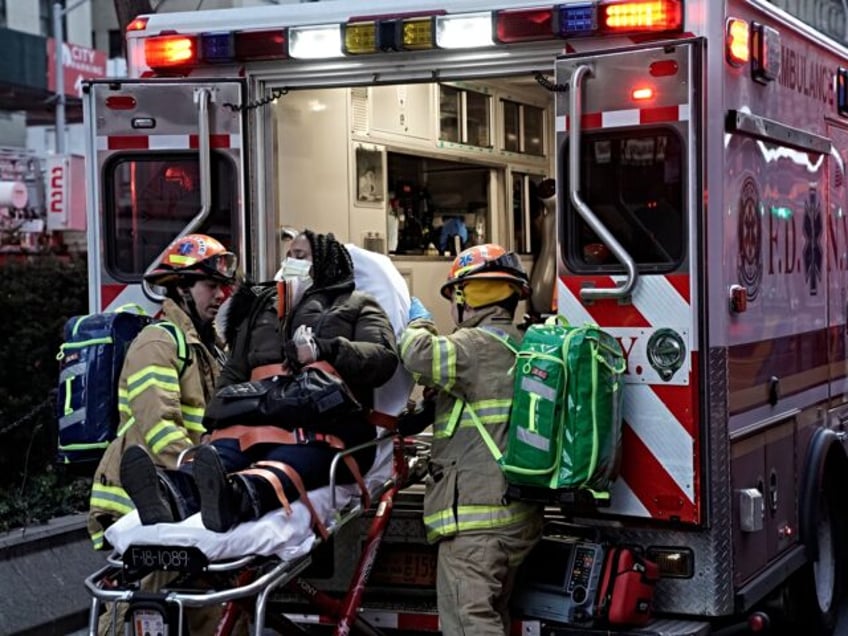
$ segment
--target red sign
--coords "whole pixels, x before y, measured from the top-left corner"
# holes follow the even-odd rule
[[[86,79],[105,77],[107,65],[107,56],[105,52],[65,42],[62,46],[62,61],[64,84],[64,94],[72,96],[81,97],[82,80]],[[51,91],[56,91],[55,60],[55,42],[54,38],[47,38],[47,58],[48,62],[47,77],[47,88]]]

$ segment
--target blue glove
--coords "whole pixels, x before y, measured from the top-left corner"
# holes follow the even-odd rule
[[[425,319],[432,320],[432,315],[418,298],[413,296],[410,301],[410,305],[408,317],[410,321],[418,319]]]

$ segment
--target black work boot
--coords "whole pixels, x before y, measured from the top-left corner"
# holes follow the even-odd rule
[[[240,475],[228,476],[215,447],[207,445],[199,448],[194,457],[194,476],[200,498],[201,518],[204,526],[215,532],[227,532],[240,521],[254,518],[252,498],[249,493],[247,481]]]
[[[126,449],[121,457],[120,474],[121,484],[136,506],[142,524],[147,525],[177,521],[181,518],[177,513],[171,492],[167,487],[167,478],[157,468],[151,456],[143,446],[135,445]]]

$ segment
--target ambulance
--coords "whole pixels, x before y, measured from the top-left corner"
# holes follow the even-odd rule
[[[447,308],[436,292],[458,247],[498,242],[520,253],[530,271],[550,270],[549,289],[528,311],[559,313],[572,324],[596,323],[618,339],[627,357],[620,470],[608,505],[567,512],[546,538],[549,559],[516,590],[516,634],[611,633],[629,628],[590,621],[597,599],[602,554],[584,546],[627,545],[660,566],[647,634],[701,634],[746,619],[755,631],[782,617],[795,619],[812,635],[836,632],[848,609],[848,367],[848,190],[848,49],[819,29],[766,0],[579,0],[552,4],[501,0],[334,1],[139,16],[127,29],[130,78],[91,81],[83,88],[87,141],[90,304],[93,311],[160,300],[141,277],[175,235],[201,230],[235,248],[253,279],[269,278],[279,265],[283,229],[310,227],[390,256],[414,293],[450,328]],[[438,617],[424,611],[433,564],[412,510],[400,510],[383,547],[396,552],[374,579],[388,590],[386,606],[365,604],[362,615],[377,627],[436,632]],[[347,558],[336,545],[336,577]],[[556,196],[544,196],[552,178]]]

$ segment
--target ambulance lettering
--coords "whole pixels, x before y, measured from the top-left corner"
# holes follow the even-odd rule
[[[626,366],[625,375],[631,375],[630,360],[630,355],[634,348],[639,337],[629,336],[618,336],[616,339],[621,347],[625,358]],[[641,369],[637,367],[636,371],[637,375],[641,373]],[[625,340],[629,340],[629,345],[625,344]]]
[[[848,218],[843,214],[833,215],[828,217],[829,228],[828,237],[828,243],[830,250],[830,257],[827,261],[827,268],[828,272],[835,270],[842,271],[848,270],[848,260],[844,246],[848,245]]]
[[[834,78],[833,71],[815,60],[808,60],[806,55],[801,54],[785,45],[781,47],[781,67],[778,79],[779,85],[832,106],[834,97],[832,89]]]

